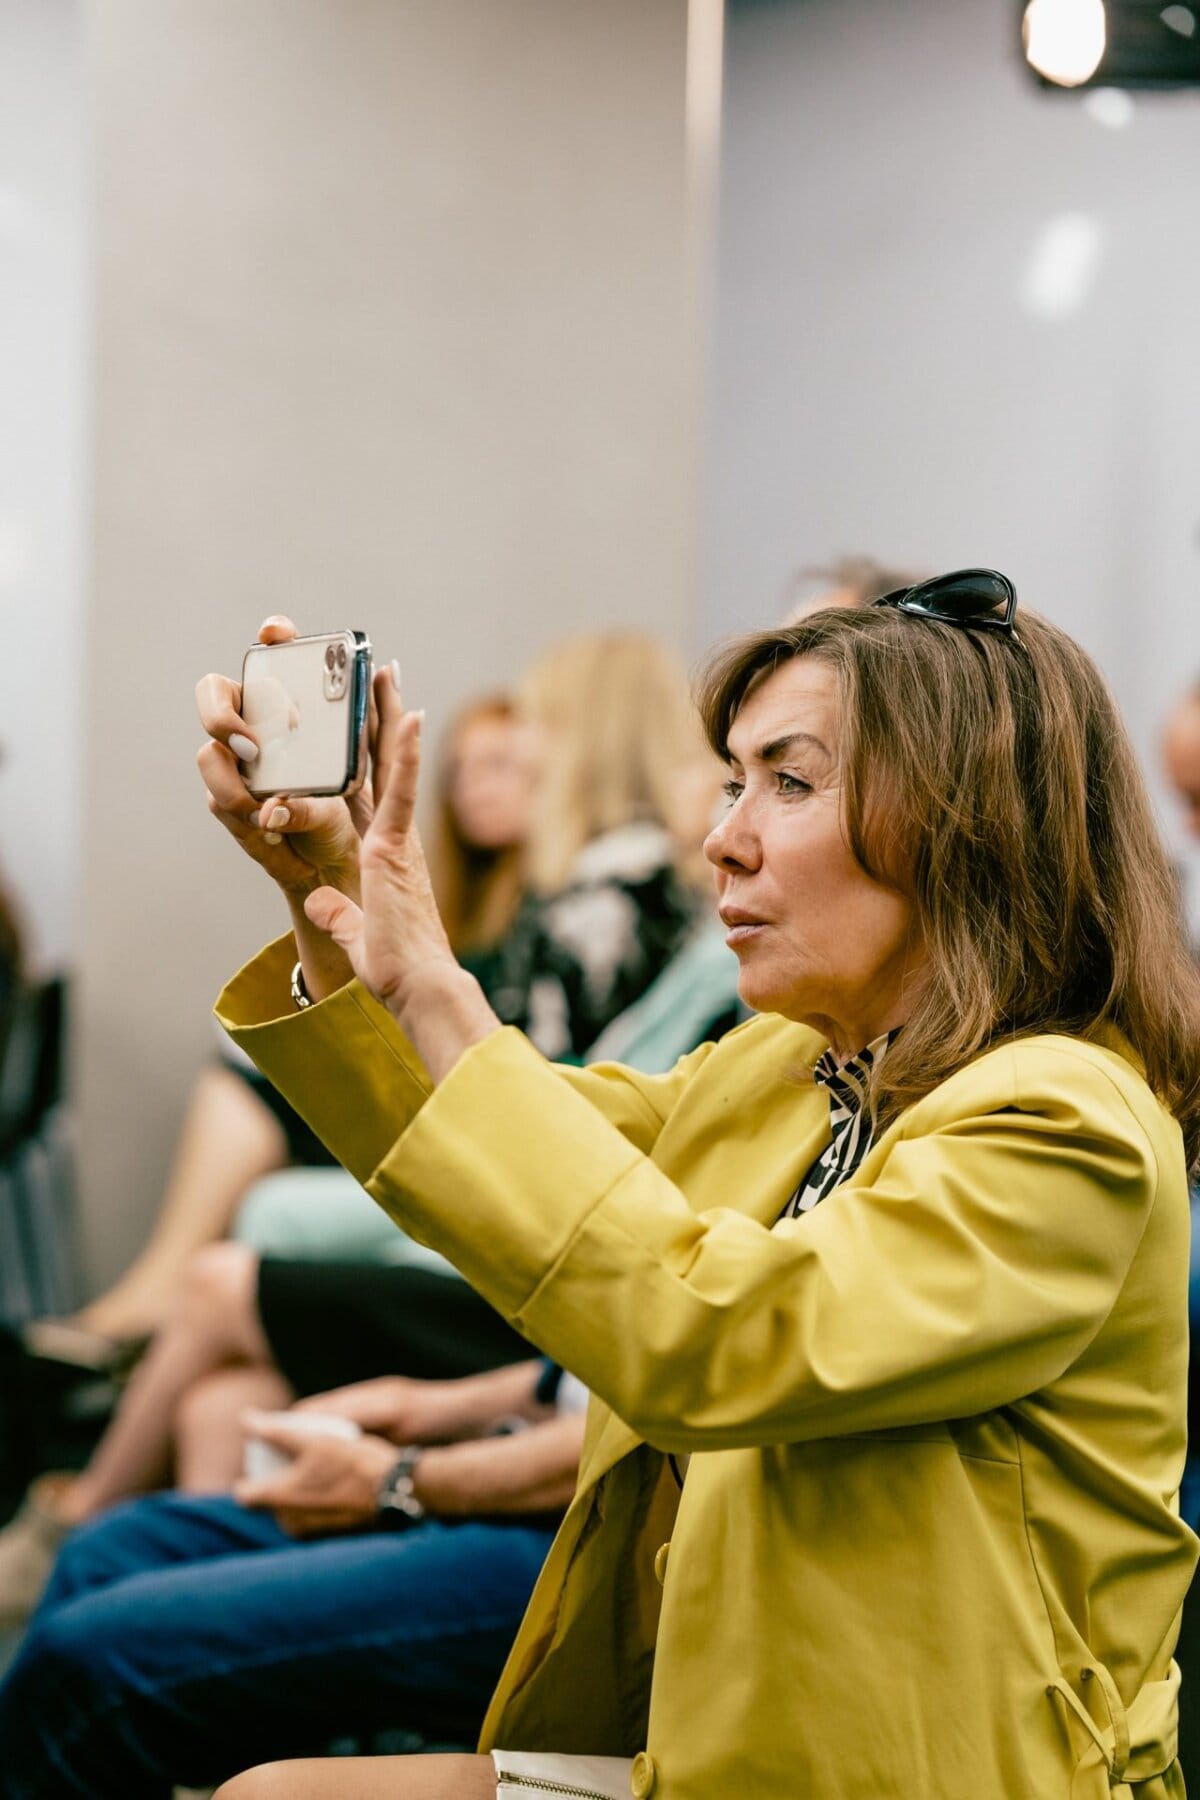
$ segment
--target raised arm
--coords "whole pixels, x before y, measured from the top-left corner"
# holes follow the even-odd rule
[[[1112,1308],[1156,1200],[1156,1149],[1125,1097],[1089,1052],[1025,1047],[1019,1058],[1029,1080],[1017,1090],[1017,1051],[1001,1051],[958,1078],[961,1107],[927,1101],[882,1142],[859,1178],[803,1218],[778,1225],[720,1205],[720,1184],[704,1174],[705,1140],[667,1171],[621,1138],[574,1094],[555,1092],[516,1035],[470,1053],[376,1172],[369,1186],[416,1232],[433,1237],[486,1297],[651,1442],[679,1451],[792,1441],[962,1417],[1019,1399],[1057,1378],[1086,1347]],[[757,1177],[753,1132],[726,1163],[731,1198],[739,1173],[748,1189]],[[451,1216],[445,1194],[471,1191],[469,1215]]]

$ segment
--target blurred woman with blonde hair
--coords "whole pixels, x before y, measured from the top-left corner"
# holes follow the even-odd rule
[[[573,637],[551,647],[535,662],[519,689],[519,706],[533,733],[541,772],[524,864],[529,889],[504,948],[507,979],[491,997],[503,1022],[521,1026],[546,1055],[578,1059],[615,1017],[642,995],[680,948],[698,918],[700,844],[708,823],[695,799],[698,786],[707,792],[706,813],[717,798],[716,765],[700,737],[682,669],[667,647],[647,633],[613,632]]]

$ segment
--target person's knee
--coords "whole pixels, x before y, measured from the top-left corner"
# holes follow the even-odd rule
[[[258,1766],[240,1773],[221,1785],[214,1793],[212,1800],[286,1800],[292,1791],[288,1770],[295,1767],[283,1761]]]
[[[183,1313],[191,1322],[231,1331],[256,1317],[259,1254],[249,1246],[230,1241],[222,1241],[208,1245],[193,1253],[184,1271],[182,1290]]]

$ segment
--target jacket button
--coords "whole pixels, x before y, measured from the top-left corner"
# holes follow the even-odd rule
[[[653,1567],[655,1576],[660,1586],[664,1585],[671,1545],[669,1541],[660,1546],[655,1555]]]
[[[631,1770],[630,1781],[631,1792],[635,1800],[645,1800],[653,1792],[657,1779],[657,1769],[653,1758],[646,1752],[640,1752],[634,1759]]]

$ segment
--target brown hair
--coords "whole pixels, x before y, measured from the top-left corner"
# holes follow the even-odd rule
[[[443,737],[436,782],[436,807],[427,852],[431,881],[450,944],[457,954],[489,947],[504,937],[513,920],[522,894],[522,844],[496,849],[481,848],[465,841],[451,799],[457,745],[468,727],[482,721],[516,721],[515,703],[502,693],[477,698],[463,707],[451,722]]]
[[[874,1102],[881,1119],[890,1119],[999,1039],[1049,1032],[1093,1038],[1116,1026],[1141,1058],[1150,1087],[1182,1124],[1189,1167],[1200,1158],[1200,979],[1187,951],[1169,867],[1138,765],[1114,704],[1091,658],[1060,629],[1023,609],[1018,622],[1020,641],[877,609],[825,610],[791,626],[738,638],[717,652],[702,679],[699,701],[709,742],[727,762],[729,727],[752,688],[794,656],[818,657],[836,670],[843,704],[842,770],[847,841],[864,871],[911,897],[931,971],[900,1037],[879,1066]]]

